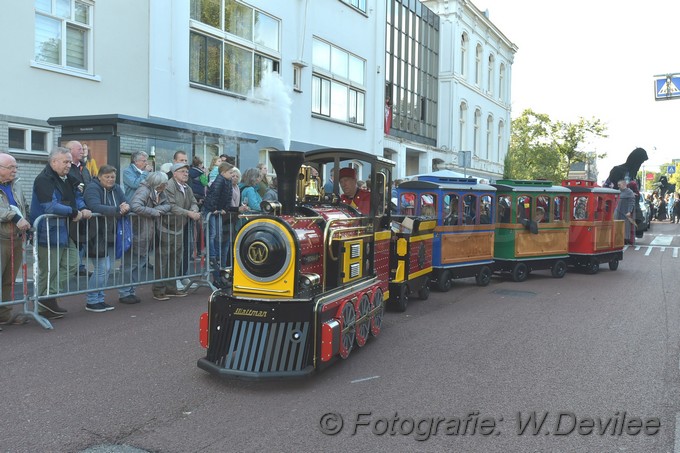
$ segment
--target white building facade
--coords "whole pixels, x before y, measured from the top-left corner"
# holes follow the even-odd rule
[[[15,2],[0,18],[0,41],[5,58],[0,80],[0,152],[11,152],[20,162],[25,188],[44,165],[50,148],[73,139],[87,143],[99,165],[107,163],[124,169],[132,152],[142,150],[151,155],[157,166],[170,160],[177,149],[202,158],[206,166],[216,154],[232,155],[243,170],[265,160],[270,148],[304,150],[325,147],[353,148],[387,156],[397,162],[396,176],[406,176],[431,170],[433,162],[455,168],[457,150],[474,149],[471,173],[494,179],[500,176],[509,136],[510,118],[510,74],[514,47],[479,10],[467,1],[349,0],[248,1],[226,0],[36,0]],[[386,96],[393,96],[393,127],[385,128]],[[482,48],[481,79],[475,79],[476,45]],[[470,39],[465,52],[459,47],[463,33]],[[426,67],[418,72],[421,56],[427,56]],[[481,126],[475,127],[475,111],[480,110]],[[459,70],[464,55],[467,71]],[[461,105],[466,105],[467,115],[461,116]],[[407,66],[413,75],[401,74]],[[410,55],[404,44],[413,44]],[[431,31],[424,35],[423,23]],[[493,129],[486,133],[487,120]]]

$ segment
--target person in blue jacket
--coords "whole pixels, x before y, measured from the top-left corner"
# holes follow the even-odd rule
[[[67,311],[58,305],[55,295],[64,290],[69,277],[77,271],[79,263],[78,248],[69,235],[69,229],[75,229],[79,220],[91,218],[91,211],[86,208],[82,195],[76,188],[78,183],[69,174],[72,161],[71,151],[64,147],[58,147],[51,151],[48,158],[48,163],[41,173],[34,179],[30,216],[36,231],[36,239],[38,246],[38,296],[52,296],[38,301],[40,315],[53,319],[62,317]],[[60,217],[41,218],[44,214],[52,214]]]

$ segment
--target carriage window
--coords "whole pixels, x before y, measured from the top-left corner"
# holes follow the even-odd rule
[[[420,195],[420,215],[434,218],[436,215],[436,211],[437,199],[435,194],[425,193]]]
[[[556,196],[553,200],[553,204],[554,222],[561,222],[568,221],[567,216],[567,197],[563,196]]]
[[[478,213],[477,199],[476,195],[469,194],[464,196],[463,200],[464,208],[463,225],[473,225],[478,223],[477,213]]]
[[[445,195],[444,200],[444,225],[459,225],[459,196],[454,193],[450,193]]]
[[[517,199],[517,222],[520,223],[524,220],[528,220],[530,217],[532,201],[531,197],[527,196],[519,196]]]
[[[606,199],[605,204],[604,211],[605,211],[604,220],[611,221],[612,219],[613,210],[612,208],[613,204],[612,200],[607,200]]]
[[[492,211],[492,205],[493,197],[489,195],[484,195],[480,197],[480,209],[479,224],[488,224],[492,223],[493,214]]]
[[[400,205],[400,215],[414,215],[415,211],[415,204],[416,194],[408,192],[405,192],[400,195],[399,203]]]
[[[498,206],[497,213],[498,211],[497,222],[500,223],[509,223],[511,216],[511,198],[508,196],[498,196]]]
[[[539,195],[536,200],[536,212],[534,218],[535,221],[539,223],[546,223],[550,222],[551,204],[551,200],[549,196],[543,195]]]
[[[601,221],[603,216],[603,211],[604,207],[603,202],[603,198],[599,195],[596,199],[594,218],[595,221]]]
[[[573,216],[573,220],[587,220],[587,210],[588,198],[584,196],[574,197]]]

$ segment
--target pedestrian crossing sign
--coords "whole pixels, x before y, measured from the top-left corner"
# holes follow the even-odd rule
[[[663,100],[676,98],[680,98],[680,75],[671,74],[663,76],[656,76],[655,82],[655,100]]]

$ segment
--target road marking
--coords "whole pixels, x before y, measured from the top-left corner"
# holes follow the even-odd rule
[[[639,246],[635,246],[635,251],[639,251],[641,247]]]
[[[676,413],[675,434],[674,449],[674,453],[680,453],[680,413]]]
[[[665,246],[670,246],[672,242],[674,236],[660,235],[656,237],[650,242],[650,245]]]
[[[651,254],[652,248],[653,247],[648,247],[646,253],[645,251],[645,256],[649,256]]]
[[[379,378],[381,376],[376,376],[369,377],[355,380],[351,381],[352,384],[370,380]]]
[[[673,252],[672,254],[673,258],[677,258],[678,256],[678,248],[676,247],[673,248]]]

